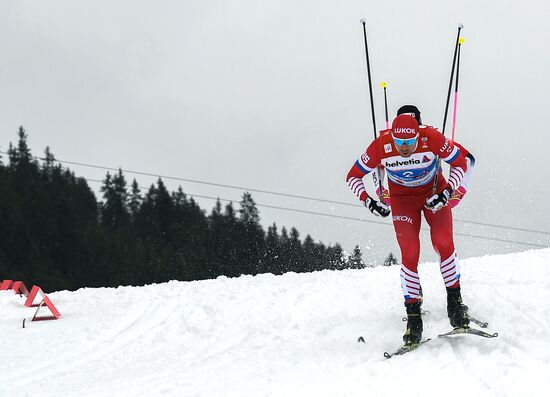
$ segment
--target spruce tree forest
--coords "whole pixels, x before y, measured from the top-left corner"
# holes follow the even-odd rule
[[[177,280],[187,281],[264,273],[309,272],[327,269],[365,268],[359,247],[347,256],[339,244],[326,246],[307,235],[302,241],[297,228],[278,228],[275,223],[264,230],[261,224],[259,211],[250,193],[244,192],[238,204],[217,201],[209,213],[202,208],[180,188],[170,193],[161,179],[147,188],[140,187],[135,179],[129,183],[121,169],[113,174],[107,173],[102,183],[99,201],[85,179],[76,175],[56,160],[48,147],[40,158],[32,156],[24,127],[19,128],[17,145],[9,144],[9,149],[0,156],[0,279],[23,280],[27,285],[38,284],[46,291],[73,290],[84,287],[112,287],[122,285],[141,285]]]

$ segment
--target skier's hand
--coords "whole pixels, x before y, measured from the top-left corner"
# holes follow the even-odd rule
[[[381,200],[381,201],[389,207],[391,206],[391,202],[389,190],[385,188],[382,188],[382,194],[380,194],[380,188],[379,186],[376,190],[377,197],[378,196]]]
[[[448,204],[449,199],[451,195],[451,189],[446,187],[442,192],[429,197],[426,201],[425,207],[435,212],[439,211],[442,208]]]
[[[467,192],[466,188],[464,186],[460,186],[459,188],[452,193],[451,197],[449,202],[451,207],[452,208],[456,207],[460,202]]]
[[[384,204],[375,200],[370,197],[369,197],[364,201],[364,205],[376,216],[386,217],[390,214],[390,210],[387,205]]]

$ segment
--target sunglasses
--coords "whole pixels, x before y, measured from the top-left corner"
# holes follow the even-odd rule
[[[394,137],[393,139],[395,144],[399,146],[405,146],[403,145],[409,146],[413,145],[417,141],[418,135],[414,137],[406,139],[399,139]]]

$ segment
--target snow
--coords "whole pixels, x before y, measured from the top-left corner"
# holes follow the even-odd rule
[[[513,254],[473,258],[461,261],[463,296],[472,314],[489,322],[488,332],[499,332],[499,338],[485,339],[467,334],[444,340],[435,336],[450,329],[445,310],[445,291],[436,263],[423,263],[419,269],[425,297],[424,336],[436,338],[414,352],[387,360],[382,353],[398,347],[405,327],[398,266],[346,271],[325,271],[307,274],[263,275],[190,282],[172,282],[141,287],[89,288],[48,294],[63,316],[60,320],[30,322],[35,309],[23,307],[24,299],[8,291],[0,291],[0,396],[394,396],[546,396],[550,383],[550,283],[548,277],[550,248]],[[358,336],[364,336],[366,343],[357,343]]]

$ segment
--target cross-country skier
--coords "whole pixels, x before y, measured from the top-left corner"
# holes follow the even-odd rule
[[[475,165],[475,159],[473,155],[466,150],[463,146],[456,142],[454,142],[466,159],[467,165],[467,170],[459,187],[453,193],[449,201],[449,205],[453,208],[457,206],[466,194],[473,169]],[[414,105],[404,105],[397,110],[397,115],[404,114],[409,114],[415,117],[419,125],[422,125],[420,110]],[[376,193],[386,205],[391,206],[391,200],[388,189],[383,188],[382,194],[380,194],[380,188],[378,185],[377,188]],[[377,167],[379,168],[381,179],[385,180],[385,175],[384,166]]]
[[[462,183],[468,168],[465,151],[446,138],[434,127],[419,125],[420,113],[403,111],[394,119],[391,129],[381,131],[379,137],[370,144],[366,151],[355,163],[347,175],[347,183],[355,194],[374,215],[386,217],[391,213],[387,205],[369,196],[365,188],[362,178],[379,166],[383,166],[387,174],[394,228],[401,253],[402,264],[401,271],[401,282],[407,314],[407,329],[403,339],[407,345],[419,343],[422,337],[423,326],[421,316],[422,295],[420,282],[417,270],[420,252],[419,236],[422,212],[429,225],[433,247],[440,257],[440,268],[447,291],[447,310],[451,325],[456,328],[468,326],[469,320],[463,306],[461,297],[459,264],[453,241],[452,222],[452,214],[449,200]],[[438,157],[450,165],[450,175],[447,183],[436,163]],[[435,193],[433,188],[436,172],[439,172]]]

